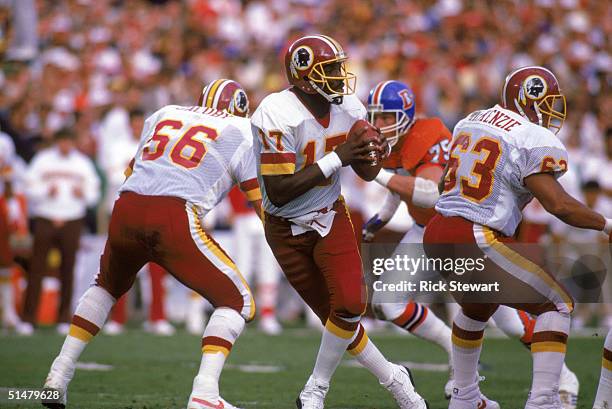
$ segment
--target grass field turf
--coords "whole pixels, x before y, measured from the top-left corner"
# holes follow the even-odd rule
[[[184,408],[200,361],[200,339],[180,331],[174,337],[156,337],[137,330],[131,330],[119,337],[97,336],[83,355],[81,361],[112,365],[111,371],[78,370],[68,392],[68,408],[132,408],[136,409],[171,408]],[[297,329],[287,331],[280,337],[267,337],[253,329],[248,329],[237,342],[227,363],[232,365],[223,372],[221,386],[222,395],[230,402],[245,408],[287,409],[295,407],[294,401],[312,368],[320,337],[316,332]],[[500,402],[503,409],[522,409],[530,383],[531,360],[529,354],[517,341],[505,339],[485,339],[482,361],[486,367],[480,373],[488,378],[481,385],[483,392]],[[0,336],[0,387],[41,387],[50,365],[64,339],[49,329],[44,329],[31,338]],[[347,366],[348,356],[337,372],[326,401],[326,409],[396,409],[393,399],[366,370]],[[579,408],[590,409],[598,381],[603,337],[570,339],[567,361],[581,381]],[[430,363],[445,363],[445,356],[437,347],[411,337],[400,336],[392,333],[382,333],[371,337],[391,360]],[[415,370],[414,375],[418,390],[429,401],[431,409],[448,408],[442,393],[447,373]],[[278,366],[281,371],[266,373],[245,372],[237,367],[246,364]],[[31,404],[12,405],[0,399],[0,407],[20,408],[39,407]]]

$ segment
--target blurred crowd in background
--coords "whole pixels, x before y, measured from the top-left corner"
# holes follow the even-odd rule
[[[264,96],[287,86],[282,58],[290,41],[305,33],[325,33],[342,43],[349,57],[349,68],[357,74],[357,94],[364,102],[371,87],[381,80],[398,79],[409,84],[416,94],[417,116],[439,116],[450,130],[466,113],[497,103],[505,75],[513,68],[533,64],[546,65],[557,75],[568,102],[568,118],[560,135],[570,152],[570,173],[564,182],[569,190],[605,214],[612,215],[612,96],[610,92],[612,57],[609,39],[612,34],[612,2],[593,0],[357,0],[192,0],[174,1],[152,0],[0,0],[0,52],[4,56],[0,78],[0,129],[11,136],[25,169],[36,153],[53,144],[53,136],[67,128],[74,132],[76,147],[93,161],[101,181],[98,204],[90,209],[87,226],[90,234],[103,234],[123,172],[138,139],[144,118],[165,104],[195,105],[203,85],[219,77],[238,80],[249,93],[252,112]],[[380,188],[347,176],[348,201],[365,220],[375,212]],[[527,220],[544,228],[531,231],[526,240],[572,237],[568,229],[557,226],[534,204],[526,212]],[[401,210],[391,228],[401,231],[410,227],[407,213]],[[217,224],[232,226],[232,209],[229,205],[217,220]]]

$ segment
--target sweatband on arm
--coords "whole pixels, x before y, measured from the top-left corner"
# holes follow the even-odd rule
[[[320,159],[316,162],[324,176],[327,178],[337,171],[342,167],[342,162],[336,152],[331,152]]]

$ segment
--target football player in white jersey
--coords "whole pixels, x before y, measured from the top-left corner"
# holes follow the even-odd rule
[[[340,194],[339,169],[349,164],[371,162],[370,151],[377,150],[380,155],[386,150],[382,138],[371,148],[366,141],[346,134],[358,120],[366,117],[365,107],[353,93],[355,76],[345,69],[346,56],[341,46],[332,38],[322,35],[309,35],[292,42],[285,55],[286,75],[292,87],[265,97],[251,118],[263,204],[266,239],[288,280],[325,326],[313,373],[296,400],[297,407],[304,409],[322,409],[331,378],[346,349],[362,364],[369,369],[392,394],[402,409],[425,409],[426,403],[414,390],[407,368],[389,363],[366,335],[359,321],[365,309],[366,294],[360,256],[348,211]]]
[[[255,307],[250,288],[233,262],[219,246],[202,228],[202,218],[221,201],[234,185],[251,186],[256,180],[250,121],[211,108],[169,105],[160,109],[146,120],[136,155],[126,172],[128,176],[113,209],[107,241],[95,282],[80,299],[71,323],[70,330],[59,355],[53,362],[44,387],[61,391],[61,397],[58,401],[45,403],[49,407],[64,407],[66,403],[66,389],[74,373],[75,363],[85,347],[103,325],[113,304],[131,287],[138,271],[147,262],[157,263],[190,288],[209,300],[215,309],[208,322],[202,338],[202,360],[188,403],[188,409],[222,408],[236,408],[220,397],[218,383],[219,375],[236,339],[255,314]],[[256,193],[250,196],[255,208],[260,208],[260,195]]]
[[[235,189],[230,192],[228,198],[233,210],[232,217],[232,231],[237,245],[232,254],[237,266],[250,284],[255,272],[257,281],[256,300],[258,307],[258,326],[261,331],[269,335],[279,335],[283,329],[276,318],[276,307],[278,296],[278,289],[280,278],[280,269],[270,249],[265,240],[264,232],[260,217],[247,203],[239,191]],[[246,92],[238,82],[227,79],[218,79],[209,83],[203,90],[199,101],[199,105],[226,111],[236,116],[249,117],[249,100]],[[254,194],[260,195],[259,186],[254,179],[257,189],[253,190]],[[248,186],[242,189],[248,192]]]
[[[9,216],[9,201],[13,196],[13,182],[14,168],[13,163],[15,155],[15,147],[10,136],[4,132],[0,132],[0,296],[2,312],[2,325],[9,327],[16,327],[19,322],[14,306],[14,301],[11,274],[13,262],[13,258],[9,242],[10,235]]]
[[[562,407],[558,394],[559,378],[564,359],[573,303],[572,297],[544,268],[540,259],[523,247],[519,248],[511,237],[521,219],[521,210],[533,197],[537,198],[546,210],[570,225],[602,231],[609,235],[612,230],[612,221],[593,211],[567,194],[556,179],[567,170],[568,162],[566,149],[555,134],[561,127],[566,116],[565,98],[553,73],[542,67],[523,67],[507,75],[502,93],[501,105],[471,113],[455,126],[450,157],[443,182],[443,191],[436,205],[438,213],[426,227],[424,239],[426,253],[429,258],[471,258],[484,264],[484,268],[472,270],[469,283],[499,283],[498,289],[487,292],[452,292],[462,308],[455,318],[452,331],[453,350],[452,357],[455,374],[455,385],[449,409],[476,409],[495,405],[480,394],[477,369],[486,323],[501,303],[537,315],[532,338],[533,378],[526,409],[558,409]],[[448,279],[459,280],[460,276],[449,273]]]

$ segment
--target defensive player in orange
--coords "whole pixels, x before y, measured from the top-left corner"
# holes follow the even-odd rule
[[[433,208],[438,197],[437,186],[447,161],[451,136],[450,132],[439,118],[416,118],[416,105],[415,96],[409,86],[399,81],[391,80],[378,83],[371,91],[368,98],[368,120],[375,126],[379,128],[392,148],[390,155],[383,161],[383,168],[375,180],[389,190],[380,209],[363,227],[363,239],[367,242],[372,240],[376,232],[382,228],[393,216],[402,200],[406,202],[411,216],[415,222],[400,242],[411,244],[398,247],[398,251],[404,254],[409,251],[417,259],[423,254],[422,243],[424,227],[435,212]],[[450,356],[451,348],[451,329],[423,304],[412,302],[407,292],[382,292],[372,291],[372,302],[373,310],[378,318],[389,321],[419,337],[435,343],[444,349]],[[386,271],[380,279],[386,283],[399,282],[406,278],[404,272]],[[445,386],[445,395],[450,398],[452,374],[451,370],[451,378]]]

